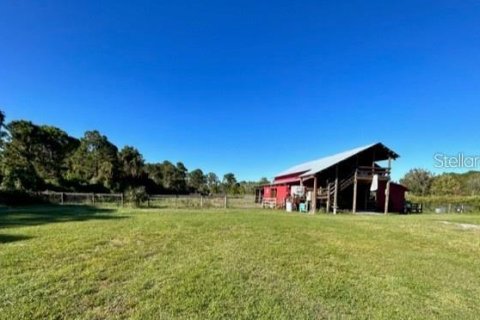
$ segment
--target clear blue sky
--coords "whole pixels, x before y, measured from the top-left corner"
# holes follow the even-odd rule
[[[148,161],[183,161],[189,169],[200,168],[220,174],[233,170],[241,180],[269,177],[293,164],[380,140],[403,156],[394,165],[396,179],[412,167],[423,167],[433,170],[434,152],[480,154],[478,144],[480,137],[480,2],[476,0],[448,1],[178,1],[23,1],[5,0],[0,2],[0,107],[7,113],[7,120],[28,119],[38,123],[55,125],[78,137],[86,130],[98,129],[120,147],[127,144],[137,146]]]

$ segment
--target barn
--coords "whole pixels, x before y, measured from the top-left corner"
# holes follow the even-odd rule
[[[336,214],[340,210],[346,210],[356,213],[357,211],[400,212],[404,211],[405,193],[407,189],[403,186],[391,181],[391,166],[393,161],[399,158],[398,154],[381,143],[374,143],[337,154],[294,166],[278,174],[271,184],[262,186],[257,190],[257,197],[264,207],[273,207],[314,212],[320,209]]]

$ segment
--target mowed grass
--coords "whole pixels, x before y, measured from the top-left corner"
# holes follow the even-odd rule
[[[476,319],[480,312],[480,229],[464,228],[456,223],[480,224],[480,215],[441,215],[381,216],[325,215],[311,216],[264,210],[112,210],[75,207],[43,208],[0,211],[0,319],[120,319],[124,318],[149,319],[256,319],[386,318],[390,319],[425,318],[448,318]]]

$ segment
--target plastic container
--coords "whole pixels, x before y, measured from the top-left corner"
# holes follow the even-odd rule
[[[288,212],[292,212],[293,206],[292,202],[286,202],[286,211]]]

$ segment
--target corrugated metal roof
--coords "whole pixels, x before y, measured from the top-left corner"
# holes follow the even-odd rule
[[[289,175],[302,173],[300,177],[303,177],[315,174],[331,167],[336,164],[345,160],[359,153],[364,151],[377,145],[379,143],[375,143],[366,146],[360,147],[347,151],[334,155],[308,162],[292,167],[289,169],[278,174],[277,177]]]

